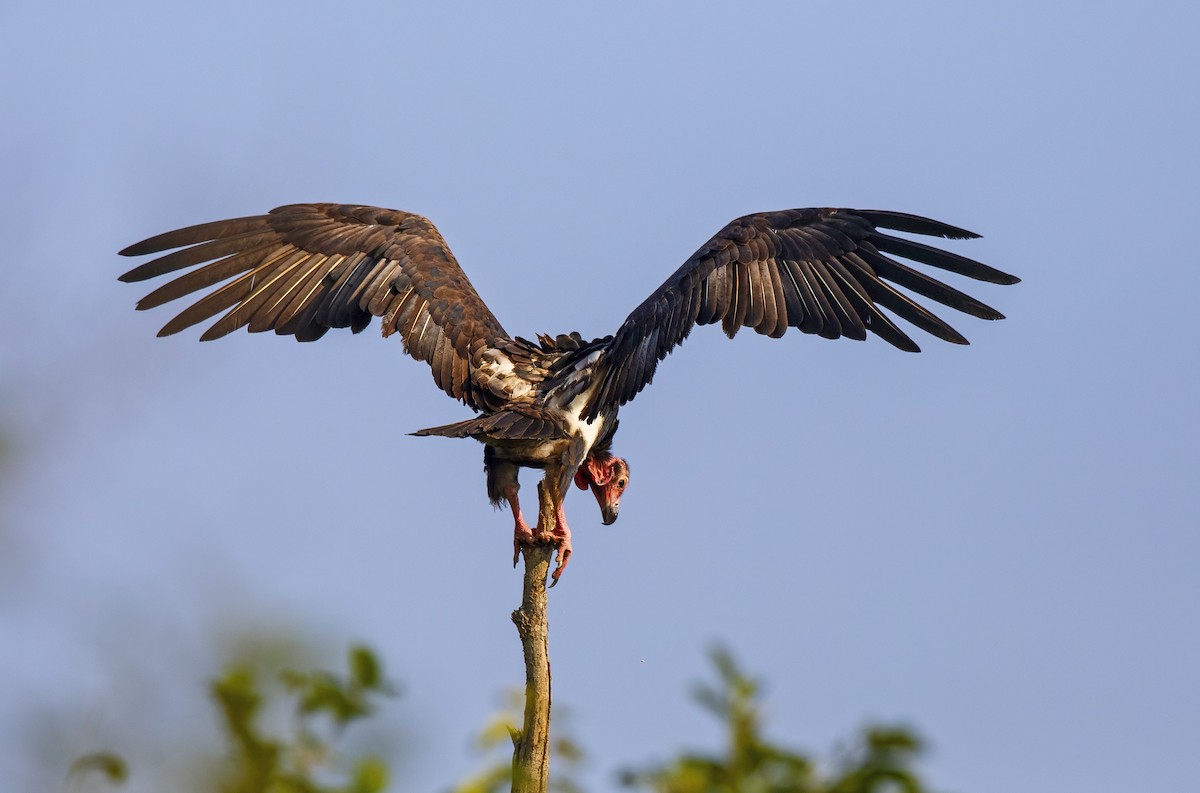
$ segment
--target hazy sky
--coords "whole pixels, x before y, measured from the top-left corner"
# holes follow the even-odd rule
[[[523,674],[510,612],[519,603],[520,575],[509,567],[511,517],[487,506],[479,445],[404,434],[468,416],[393,339],[334,332],[314,345],[246,333],[201,346],[195,332],[154,339],[173,311],[133,312],[146,287],[118,284],[120,247],[160,231],[300,201],[356,201],[420,212],[436,222],[484,298],[509,331],[606,333],[728,219],[753,211],[802,206],[886,208],[928,215],[986,235],[952,248],[1023,277],[1020,286],[970,285],[968,290],[1010,317],[996,324],[941,312],[973,342],[960,348],[918,335],[924,354],[790,333],[781,341],[702,328],[659,369],[655,384],[622,411],[617,447],[634,469],[618,523],[604,528],[589,497],[568,498],[576,555],[550,602],[555,694],[592,758],[585,777],[596,791],[614,789],[613,768],[715,743],[716,733],[686,695],[717,639],[767,680],[771,734],[822,753],[867,720],[912,722],[934,743],[925,766],[938,789],[966,792],[1175,790],[1194,782],[1200,718],[1197,348],[1193,333],[1198,165],[1197,13],[1191,4],[994,3],[816,4],[509,4],[39,3],[0,8],[9,43],[0,53],[0,179],[9,279],[0,299],[0,399],[16,457],[8,464],[0,566],[0,768],[45,768],[29,719],[71,751],[124,750],[136,770],[129,791],[149,790],[146,769],[170,762],[171,737],[213,722],[202,684],[222,663],[210,645],[216,624],[251,632],[282,619],[331,649],[359,639],[375,645],[407,694],[388,709],[408,730],[403,790],[439,790],[472,768],[467,739]]]

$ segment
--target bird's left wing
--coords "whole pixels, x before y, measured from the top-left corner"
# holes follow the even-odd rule
[[[228,280],[175,317],[158,334],[169,335],[225,312],[201,337],[202,341],[219,338],[246,325],[251,333],[269,330],[307,342],[321,337],[329,329],[347,327],[358,333],[375,317],[382,317],[384,336],[399,332],[410,355],[431,365],[436,384],[448,394],[480,410],[484,397],[470,375],[494,340],[508,338],[504,330],[473,287],[433,223],[418,215],[376,207],[330,204],[296,204],[277,208],[265,215],[206,223],[158,235],[122,250],[121,255],[136,256],[180,249],[138,266],[121,276],[122,282],[140,281],[201,264],[154,291],[137,304],[139,310],[152,308]]]
[[[917,344],[882,312],[882,308],[943,340],[966,345],[967,340],[950,326],[893,286],[898,285],[954,309],[985,319],[1001,319],[1004,315],[979,301],[892,258],[887,253],[991,283],[1014,284],[1020,279],[981,263],[907,239],[884,234],[878,228],[956,239],[978,237],[969,231],[915,215],[887,211],[838,209],[794,209],[743,216],[731,222],[693,255],[625,320],[604,352],[598,373],[598,385],[583,413],[585,420],[625,404],[651,382],[659,361],[687,337],[694,325],[720,323],[731,339],[742,326],[772,337],[782,336],[789,327],[827,338],[865,339],[868,330],[904,351],[919,352]]]

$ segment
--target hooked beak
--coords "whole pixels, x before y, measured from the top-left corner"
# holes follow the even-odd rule
[[[609,492],[610,486],[603,486],[592,484],[591,489],[596,499],[601,511],[603,525],[611,525],[617,520],[619,509],[619,493],[612,497]]]

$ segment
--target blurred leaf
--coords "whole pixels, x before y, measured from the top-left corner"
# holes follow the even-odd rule
[[[104,752],[97,752],[80,757],[73,762],[69,770],[69,776],[94,772],[103,773],[109,781],[118,784],[123,783],[128,778],[128,768],[123,758],[116,754]]]
[[[357,645],[350,650],[350,665],[353,680],[360,686],[367,689],[377,688],[382,682],[380,665],[374,653],[368,647]]]
[[[321,671],[303,673],[295,670],[281,672],[281,680],[286,687],[297,694],[299,711],[302,716],[323,714],[330,717],[340,728],[354,720],[370,715],[372,708],[370,696],[374,694],[394,694],[397,689],[384,679],[381,664],[374,653],[367,647],[359,645],[351,648],[348,655],[349,674],[344,679],[329,672]]]
[[[353,760],[343,757],[335,744],[347,724],[372,712],[370,696],[385,693],[380,664],[367,648],[353,648],[348,656],[349,671],[345,678],[323,670],[305,672],[285,670],[277,674],[283,690],[293,699],[296,718],[289,733],[281,737],[263,734],[257,721],[267,699],[254,674],[245,667],[235,667],[212,684],[213,695],[223,716],[231,747],[230,763],[222,789],[223,793],[380,793],[387,785],[388,767],[381,759],[369,756]],[[324,735],[314,718],[327,717],[336,728],[331,735]],[[347,780],[342,786],[331,781],[341,776]],[[370,680],[370,691],[361,681]]]
[[[922,747],[919,738],[906,728],[880,727],[866,729],[852,750],[834,764],[834,771],[827,775],[817,774],[815,761],[802,752],[770,741],[763,733],[759,683],[742,672],[729,650],[718,647],[712,651],[711,658],[718,680],[694,687],[695,700],[725,725],[728,745],[722,754],[686,753],[664,764],[644,770],[623,770],[618,778],[623,786],[661,793],[926,793],[926,787],[910,766]]]
[[[386,788],[389,776],[388,767],[381,759],[374,757],[369,757],[361,760],[355,772],[353,788],[357,793],[378,793]]]

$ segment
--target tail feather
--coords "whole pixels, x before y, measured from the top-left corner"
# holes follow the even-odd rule
[[[497,413],[446,425],[418,430],[410,434],[416,436],[436,436],[456,438],[477,437],[484,436],[514,440],[553,440],[567,436],[558,424],[546,418],[514,411],[502,411]]]
[[[465,438],[487,433],[487,422],[493,416],[485,416],[473,419],[435,427],[421,429],[409,434],[416,436],[438,436],[456,438]]]

